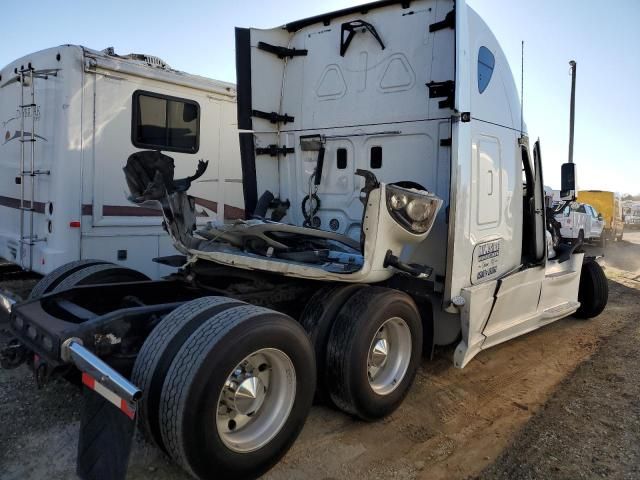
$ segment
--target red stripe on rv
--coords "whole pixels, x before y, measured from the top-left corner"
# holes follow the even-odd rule
[[[128,217],[132,216],[145,217],[158,217],[162,216],[161,210],[150,208],[131,205],[132,206],[102,205],[102,216],[108,217],[115,216],[123,216]],[[226,219],[245,219],[245,210],[225,203],[224,208],[225,210],[224,215]],[[218,209],[217,202],[199,197],[193,197],[196,204],[217,213]],[[0,206],[16,209],[20,209],[20,200],[15,198],[0,196]],[[94,209],[92,204],[82,204],[80,213],[84,216],[92,216]],[[45,203],[35,201],[34,206],[35,213],[45,214]],[[199,217],[207,217],[208,213],[203,210],[195,214]]]

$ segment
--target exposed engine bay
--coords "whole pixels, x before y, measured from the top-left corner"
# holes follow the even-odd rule
[[[188,187],[206,171],[207,163],[201,160],[194,175],[183,179],[173,179],[174,163],[172,158],[157,151],[144,151],[131,154],[124,170],[131,194],[130,199],[135,204],[149,206],[160,204],[164,219],[164,225],[176,248],[193,262],[202,259],[240,268],[261,270],[305,278],[332,279],[348,282],[370,282],[386,280],[398,270],[425,279],[432,273],[428,266],[403,263],[400,259],[404,245],[420,243],[429,234],[442,203],[441,199],[411,183],[386,184],[378,182],[372,172],[364,171],[355,172],[366,179],[360,195],[364,205],[360,241],[355,240],[349,236],[317,229],[278,222],[256,216],[226,224],[218,221],[208,222],[204,228],[197,229],[195,202],[187,195]]]

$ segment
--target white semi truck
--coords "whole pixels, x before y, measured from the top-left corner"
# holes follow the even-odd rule
[[[167,453],[194,478],[255,478],[271,468],[294,443],[315,398],[368,422],[392,413],[406,395],[425,352],[457,341],[452,363],[461,369],[482,350],[572,314],[584,319],[597,316],[607,304],[607,282],[600,265],[580,251],[580,244],[560,244],[548,252],[540,145],[530,148],[511,71],[498,42],[482,19],[461,0],[384,1],[296,21],[271,30],[236,29],[238,121],[246,219],[198,228],[191,184],[206,172],[203,161],[193,176],[175,180],[173,158],[154,150],[129,156],[125,172],[133,203],[160,204],[174,246],[184,255],[185,267],[162,281],[145,280],[141,273],[102,261],[75,262],[50,274],[37,285],[28,301],[11,305],[11,330],[16,337],[1,353],[6,368],[28,361],[41,384],[54,375],[80,375],[85,388],[78,454],[78,474],[83,478],[124,478],[135,420],[147,438]],[[563,199],[571,200],[575,192],[575,166],[563,165]]]
[[[235,85],[174,70],[164,60],[148,55],[118,55],[111,49],[99,51],[76,45],[63,45],[30,54],[11,62],[0,70],[0,257],[25,269],[44,275],[71,261],[98,258],[141,271],[155,279],[172,272],[169,267],[152,262],[153,258],[177,253],[163,229],[161,212],[152,208],[135,208],[130,204],[122,178],[122,168],[131,153],[144,149],[160,149],[171,151],[175,158],[176,172],[185,175],[193,170],[199,159],[209,160],[209,168],[191,192],[197,202],[199,221],[244,216],[236,120]]]

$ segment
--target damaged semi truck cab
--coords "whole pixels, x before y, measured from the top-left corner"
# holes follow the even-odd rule
[[[72,263],[51,273],[37,285],[29,300],[11,307],[11,329],[16,338],[2,353],[3,366],[14,366],[25,360],[32,364],[39,382],[80,369],[86,392],[78,454],[78,473],[90,479],[108,467],[117,479],[125,475],[134,416],[145,437],[160,447],[195,478],[252,478],[265,472],[284,455],[300,431],[314,399],[368,421],[388,415],[402,402],[417,372],[423,353],[457,341],[453,362],[462,369],[479,351],[571,314],[586,318],[598,315],[607,303],[607,283],[601,268],[574,244],[548,248],[540,144],[529,145],[512,74],[499,44],[483,20],[461,0],[380,1],[287,24],[270,30],[236,29],[238,122],[246,219],[197,227],[195,202],[188,189],[208,168],[203,160],[193,176],[174,180],[174,159],[155,150],[131,154],[124,170],[132,202],[162,209],[165,226],[182,257],[161,260],[182,268],[164,281],[150,281],[137,272],[97,260]],[[571,163],[562,182],[567,195],[576,188]],[[116,450],[101,443],[117,437],[122,439]],[[101,401],[117,404],[100,416]]]
[[[250,211],[262,195],[273,195],[271,206],[290,205],[282,221],[366,239],[372,202],[362,205],[358,170],[368,170],[383,184],[407,186],[430,192],[443,201],[427,237],[406,242],[390,250],[392,255],[432,273],[413,285],[430,299],[436,344],[449,344],[463,333],[454,363],[462,367],[480,349],[574,312],[578,308],[577,293],[582,257],[576,254],[568,263],[551,260],[547,266],[542,174],[539,144],[531,152],[513,76],[502,49],[484,21],[462,2],[437,1],[380,4],[380,8],[360,7],[343,16],[323,15],[270,30],[236,29],[239,128],[249,131],[241,135],[245,204]],[[373,252],[389,252],[393,232],[387,227],[378,228]],[[341,281],[375,281],[383,278],[367,279],[349,273]],[[387,196],[387,208],[393,212],[394,195]],[[387,278],[400,271],[386,264]],[[508,311],[507,305],[519,305],[515,311]]]

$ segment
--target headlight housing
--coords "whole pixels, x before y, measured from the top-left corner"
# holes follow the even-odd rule
[[[408,231],[414,234],[422,234],[429,231],[433,225],[437,214],[442,205],[443,201],[435,195],[423,190],[411,189],[404,188],[394,185],[386,185],[386,202],[388,211],[395,220]]]

